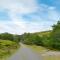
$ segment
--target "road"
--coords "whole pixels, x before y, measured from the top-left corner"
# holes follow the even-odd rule
[[[39,56],[29,48],[25,46],[25,45],[21,43],[20,45],[21,45],[20,49],[12,56],[7,60],[42,60],[40,56]]]

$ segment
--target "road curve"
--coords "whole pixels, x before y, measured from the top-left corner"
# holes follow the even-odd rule
[[[17,52],[12,56],[7,60],[42,60],[42,58],[35,53],[30,49],[24,45],[25,44],[20,43],[21,46],[19,50],[17,51],[19,52]]]

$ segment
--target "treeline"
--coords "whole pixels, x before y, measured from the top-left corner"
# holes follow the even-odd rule
[[[41,37],[36,34],[28,33],[24,33],[22,36],[22,42],[29,45],[35,44],[38,45],[42,45],[42,40],[41,42],[42,38],[43,37]]]
[[[46,47],[50,49],[53,49],[60,50],[60,21],[58,21],[56,25],[53,25],[52,30],[53,31],[48,31],[40,33],[25,33],[22,35],[22,39],[21,39],[23,43],[31,45],[33,44]]]
[[[21,38],[20,37],[22,36],[18,35],[12,34],[5,32],[6,33],[1,33],[0,36],[0,40],[8,40],[12,41],[19,42]]]
[[[55,49],[60,50],[60,21],[58,21],[57,24],[52,26],[52,30],[50,31],[43,32],[31,33],[25,33],[21,35],[17,35],[8,33],[1,33],[0,35],[0,39],[5,40],[9,40],[17,42],[21,42],[25,44],[34,45],[34,44],[39,46],[43,46],[48,48],[51,49]]]

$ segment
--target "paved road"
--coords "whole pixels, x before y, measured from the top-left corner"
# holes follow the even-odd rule
[[[11,57],[7,60],[42,60],[40,56],[39,56],[30,49],[24,45],[22,43],[21,46],[17,53],[16,53]]]

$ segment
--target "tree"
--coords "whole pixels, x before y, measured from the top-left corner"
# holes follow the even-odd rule
[[[21,36],[19,35],[13,35],[13,41],[18,42],[16,43],[20,42],[21,38]]]
[[[38,45],[43,45],[42,38],[43,37],[38,36],[40,35],[34,34],[33,34],[32,38],[33,44]]]
[[[33,43],[32,40],[32,34],[30,33],[24,33],[22,36],[22,42],[26,44],[32,44]]]
[[[12,34],[5,32],[7,33],[4,33],[0,34],[0,39],[5,40],[9,40],[17,42],[20,42],[21,38],[21,36],[19,35]]]
[[[23,40],[22,41],[23,43],[31,45],[32,44],[38,45],[42,45],[42,38],[36,34],[30,33],[24,33],[23,36]]]
[[[51,34],[52,40],[52,47],[60,50],[60,22],[59,20],[57,24],[53,26],[53,29]]]
[[[13,40],[13,35],[8,33],[2,33],[1,35],[0,33],[1,37],[0,38],[4,40]]]

